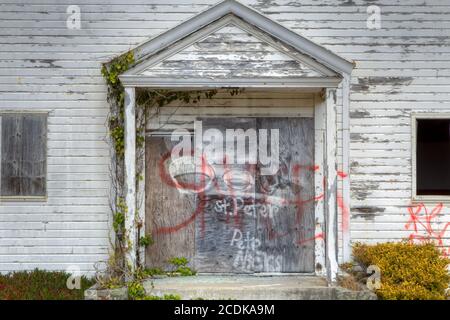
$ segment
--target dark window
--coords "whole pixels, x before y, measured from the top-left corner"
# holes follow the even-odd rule
[[[0,195],[5,197],[36,196],[46,196],[46,146],[47,116],[44,114],[4,114],[0,115],[1,123],[1,174]]]
[[[417,119],[417,152],[416,156],[417,174],[417,195],[450,195],[450,119]]]

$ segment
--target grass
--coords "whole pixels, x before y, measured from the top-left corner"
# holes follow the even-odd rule
[[[0,275],[0,300],[80,300],[84,299],[84,291],[94,284],[95,281],[81,276],[80,289],[73,289],[71,290],[67,288],[67,280],[70,274],[63,272],[50,272],[36,269],[32,271],[24,271],[11,273],[4,275]]]
[[[356,278],[352,275],[347,275],[349,276],[344,276],[338,277],[338,285],[346,289],[353,291],[360,291],[361,289],[361,285]]]

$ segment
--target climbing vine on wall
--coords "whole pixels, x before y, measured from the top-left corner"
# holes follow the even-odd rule
[[[124,154],[124,89],[119,79],[119,75],[128,69],[135,62],[133,52],[129,52],[114,59],[110,62],[102,66],[102,74],[106,81],[108,86],[108,93],[107,100],[111,107],[111,112],[109,118],[109,127],[110,135],[112,139],[115,152],[118,157],[122,158]]]
[[[112,226],[115,236],[112,245],[114,251],[111,255],[109,260],[103,268],[97,268],[97,279],[100,285],[107,287],[118,285],[128,279],[136,278],[135,274],[140,272],[143,267],[138,265],[138,270],[133,273],[129,271],[133,269],[126,265],[125,255],[130,246],[130,241],[125,229],[125,219],[127,212],[127,208],[125,204],[124,173],[125,131],[125,92],[119,78],[120,74],[126,71],[136,63],[132,50],[115,58],[102,66],[102,74],[108,86],[107,99],[110,106],[110,111],[108,119],[109,139],[112,151],[111,178],[111,198],[110,205],[113,216]],[[144,178],[142,174],[144,168],[145,140],[146,126],[149,120],[160,115],[161,109],[165,106],[177,101],[186,105],[198,103],[201,99],[211,99],[217,94],[217,90],[175,91],[163,89],[155,89],[139,88],[136,92],[136,179],[137,183],[136,190],[140,190],[139,185]],[[140,239],[139,244],[143,246],[150,245],[153,241],[141,241],[141,239],[151,239],[151,235],[142,234],[144,227],[139,215],[139,211],[143,205],[142,201],[137,201],[135,219],[137,232],[136,239]],[[239,94],[243,89],[234,88],[227,90],[232,95]],[[140,260],[138,247],[136,254],[138,264]],[[169,119],[178,109],[177,107],[173,113],[169,115]],[[164,122],[158,130],[165,126]]]

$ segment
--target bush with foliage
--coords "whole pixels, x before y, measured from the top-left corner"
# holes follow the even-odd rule
[[[70,274],[63,272],[52,272],[35,269],[34,271],[24,271],[11,273],[4,275],[0,275],[0,300],[80,300],[84,299],[84,291],[93,285],[96,282],[83,276],[80,280],[80,289],[69,289],[66,284]]]
[[[183,276],[193,276],[197,273],[194,271],[189,267],[187,265],[189,262],[187,258],[183,257],[174,257],[168,260],[168,261],[174,268],[172,274],[177,274]]]
[[[439,300],[446,299],[446,290],[449,286],[450,278],[447,268],[450,260],[441,256],[440,250],[433,243],[415,244],[404,242],[398,243],[382,243],[374,245],[367,245],[358,243],[353,246],[353,254],[355,261],[365,268],[371,265],[375,265],[379,267],[381,272],[381,286],[376,292],[380,299],[409,300],[424,299]]]
[[[144,287],[141,282],[137,281],[135,281],[128,284],[128,295],[129,299],[134,300],[141,300],[145,298],[146,296],[146,292]]]

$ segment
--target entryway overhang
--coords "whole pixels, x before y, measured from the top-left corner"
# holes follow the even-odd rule
[[[146,216],[141,208],[137,213],[136,202],[142,202],[136,189],[136,149],[135,88],[151,88],[180,90],[222,88],[235,88],[303,90],[315,93],[314,117],[315,147],[315,161],[319,168],[314,174],[316,196],[321,196],[323,200],[315,203],[315,234],[320,235],[315,242],[315,253],[316,273],[327,273],[329,281],[334,281],[338,270],[337,255],[338,242],[337,155],[337,139],[338,135],[337,114],[338,108],[342,108],[342,140],[344,151],[342,162],[343,171],[347,171],[348,161],[345,151],[348,140],[348,125],[349,81],[353,63],[292,31],[252,9],[234,0],[225,0],[132,50],[136,61],[133,67],[121,75],[120,79],[125,88],[125,169],[127,217],[125,225],[129,238],[128,265],[136,266],[137,239],[135,218],[137,214],[142,221]],[[342,234],[344,260],[348,255],[349,234]],[[342,198],[349,203],[348,181],[343,183]],[[338,107],[337,88],[342,89],[342,102]]]

